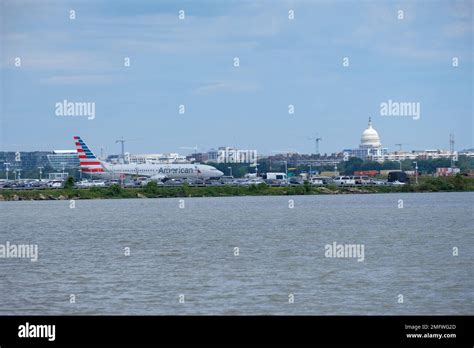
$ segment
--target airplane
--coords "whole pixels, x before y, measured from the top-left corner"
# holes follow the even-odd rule
[[[74,136],[74,139],[80,163],[80,168],[81,172],[97,176],[111,176],[115,175],[126,176],[137,176],[146,177],[156,181],[165,181],[169,179],[181,179],[185,178],[192,179],[196,178],[205,179],[217,178],[222,177],[224,173],[213,167],[208,165],[196,164],[178,164],[168,163],[164,164],[152,163],[139,164],[135,163],[123,164],[113,164],[99,160],[93,153],[82,139],[78,136]]]

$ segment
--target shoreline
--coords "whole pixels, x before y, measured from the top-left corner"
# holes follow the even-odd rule
[[[329,195],[362,194],[425,192],[474,192],[474,185],[468,181],[468,185],[457,186],[436,186],[423,184],[419,185],[389,186],[345,187],[328,186],[324,187],[314,187],[307,185],[279,187],[270,187],[265,185],[242,187],[229,186],[197,187],[184,186],[176,187],[160,187],[156,185],[150,185],[140,188],[123,188],[117,185],[113,185],[109,187],[81,189],[73,188],[50,189],[6,190],[0,190],[0,201],[27,201],[97,199],[126,199],[135,198],[139,199],[154,198],[173,198],[251,196],[287,196],[310,195]]]

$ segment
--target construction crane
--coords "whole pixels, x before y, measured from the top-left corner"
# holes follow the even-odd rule
[[[455,138],[453,133],[452,132],[449,136],[450,153],[451,161],[451,168],[453,168],[455,167],[455,163],[454,162],[458,159],[455,159],[454,149],[455,147]]]
[[[317,132],[316,135],[313,137],[308,138],[308,140],[316,141],[315,142],[315,153],[316,155],[319,154],[319,142],[323,140],[321,137],[320,138]]]
[[[318,156],[319,152],[319,142],[323,140],[321,137],[316,136],[315,141],[315,147],[316,153]]]
[[[402,151],[402,146],[404,145],[408,145],[408,143],[398,143],[394,145],[399,147],[399,152]]]
[[[125,142],[138,140],[140,139],[124,139],[122,135],[121,139],[116,140],[115,143],[121,143],[121,157],[123,161],[125,158],[125,153],[124,146]]]

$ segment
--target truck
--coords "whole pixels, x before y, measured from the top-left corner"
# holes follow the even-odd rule
[[[376,170],[365,170],[361,171],[354,171],[354,176],[362,176],[375,177],[378,173],[378,171]]]
[[[270,180],[287,180],[287,176],[285,173],[273,172],[269,172],[265,174],[262,175],[263,179]]]
[[[392,183],[396,182],[408,184],[410,181],[409,177],[408,176],[405,172],[401,171],[392,171],[388,173],[388,177],[387,181],[390,183]]]

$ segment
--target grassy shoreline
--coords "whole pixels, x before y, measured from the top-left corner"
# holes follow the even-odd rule
[[[39,200],[99,199],[142,198],[202,197],[254,196],[283,195],[289,196],[298,195],[343,194],[363,194],[386,193],[415,192],[457,192],[474,191],[474,178],[457,176],[446,178],[426,178],[417,185],[393,186],[374,186],[342,188],[330,185],[326,187],[313,187],[307,184],[298,186],[280,187],[273,187],[263,184],[257,186],[253,185],[247,187],[225,186],[191,187],[186,185],[179,187],[162,187],[152,183],[140,188],[123,188],[117,185],[102,188],[78,189],[73,188],[29,190],[0,190],[0,201]]]

